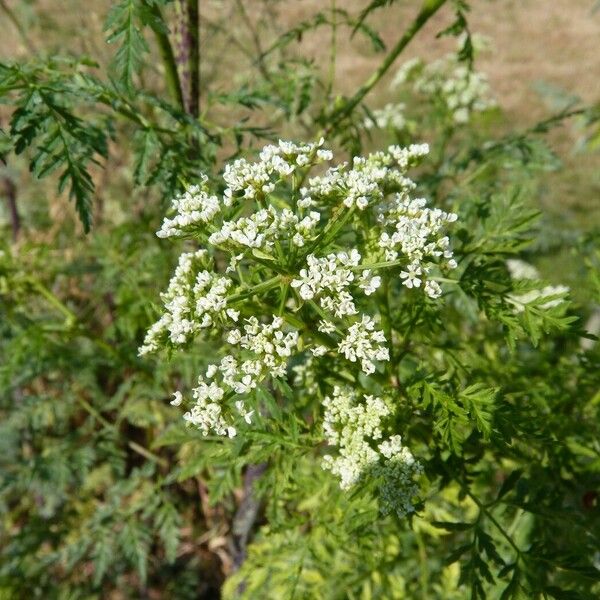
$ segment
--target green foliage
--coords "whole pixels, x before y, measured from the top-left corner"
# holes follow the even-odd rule
[[[108,143],[113,134],[116,119],[126,123],[119,133],[134,136],[133,157],[134,181],[136,185],[158,185],[168,198],[182,187],[182,182],[198,176],[201,167],[212,163],[215,139],[208,136],[203,126],[150,92],[138,91],[134,101],[128,99],[116,84],[103,82],[90,72],[98,66],[89,61],[52,60],[22,65],[0,65],[0,91],[14,107],[10,123],[10,147],[17,155],[27,151],[31,153],[30,170],[40,180],[59,170],[58,189],[60,193],[68,184],[85,232],[89,231],[92,219],[92,200],[95,189],[91,167],[103,167],[108,156]],[[202,147],[202,153],[198,154],[197,147]],[[152,117],[144,116],[150,110]]]
[[[397,91],[411,122],[406,129],[365,130],[365,114],[374,122],[373,96],[343,98],[336,87],[335,62],[344,35],[377,53],[386,51],[381,33],[369,22],[395,8],[391,0],[374,0],[348,10],[324,8],[285,29],[249,16],[233,1],[226,31],[203,20],[202,33],[222,37],[249,60],[247,72],[202,80],[202,113],[198,118],[186,113],[177,96],[186,86],[178,46],[169,47],[178,21],[172,3],[155,0],[123,0],[110,4],[104,27],[112,59],[41,57],[0,63],[0,100],[8,118],[0,133],[0,158],[14,170],[26,166],[39,183],[27,183],[27,200],[54,208],[53,190],[42,181],[48,178],[70,195],[87,236],[79,240],[67,215],[54,224],[18,201],[24,222],[17,243],[10,244],[7,225],[0,257],[0,598],[46,598],[295,598],[592,599],[600,595],[598,488],[600,484],[600,349],[593,324],[600,296],[598,233],[558,235],[540,216],[536,200],[547,174],[563,167],[545,135],[573,116],[586,120],[586,141],[592,148],[597,139],[598,110],[568,109],[517,132],[497,109],[457,125],[439,98],[421,100],[406,85]],[[222,340],[209,330],[181,351],[150,358],[137,356],[147,330],[160,314],[160,299],[180,252],[209,247],[210,228],[189,233],[178,245],[161,241],[154,235],[164,215],[166,201],[207,175],[217,195],[223,194],[218,171],[230,159],[253,156],[257,139],[279,137],[318,139],[324,132],[343,149],[356,153],[393,143],[430,142],[432,160],[415,168],[416,194],[460,215],[450,235],[458,268],[436,273],[444,294],[435,301],[401,284],[402,260],[372,267],[386,276],[386,284],[362,303],[378,312],[392,358],[368,378],[336,357],[302,371],[309,349],[294,357],[284,378],[267,378],[243,398],[256,413],[252,423],[230,440],[183,424],[180,408],[168,405],[173,389],[190,390],[200,373],[226,353]],[[341,490],[337,478],[320,467],[325,453],[322,400],[339,383],[381,397],[394,409],[385,433],[399,433],[423,467],[414,512],[403,518],[382,514],[379,474],[368,472],[350,490]],[[239,267],[235,303],[244,317],[282,314],[290,325],[316,336],[323,309],[313,301],[291,306],[291,283],[305,254],[375,247],[374,223],[355,211],[334,209],[344,190],[335,190],[325,216],[333,224],[298,254],[256,248],[245,256],[253,268]],[[572,294],[541,276],[515,277],[508,261],[552,261],[557,252],[572,252],[577,262]],[[458,59],[475,70],[467,2],[455,1],[453,19],[439,34],[459,36]],[[269,198],[280,210],[307,181],[294,179],[293,190],[280,185]],[[315,60],[302,43],[314,32],[332,45]],[[226,270],[225,251],[214,251],[214,269]],[[249,199],[230,219],[251,214]],[[331,117],[353,106],[339,123]],[[558,284],[559,274],[545,271]]]
[[[134,76],[142,67],[145,55],[149,53],[149,47],[141,29],[148,24],[152,29],[166,33],[166,25],[152,13],[150,4],[142,0],[123,0],[112,5],[105,22],[105,30],[110,32],[106,40],[108,44],[116,43],[120,44],[115,54],[113,67],[118,80],[131,94],[134,88]]]
[[[139,367],[135,347],[147,318],[147,301],[156,277],[165,277],[168,263],[150,235],[131,239],[132,230],[129,226],[99,238],[74,261],[66,261],[52,270],[40,268],[47,256],[39,251],[18,265],[5,254],[2,265],[3,363],[0,374],[4,410],[14,407],[2,423],[2,461],[3,483],[1,501],[7,516],[3,537],[18,523],[23,510],[31,513],[32,521],[3,548],[1,579],[5,587],[21,590],[49,589],[60,572],[66,590],[101,589],[102,583],[131,567],[144,586],[148,570],[148,555],[155,542],[163,547],[165,565],[175,562],[181,533],[181,498],[166,486],[159,467],[165,463],[137,440],[141,431],[150,432],[165,426],[167,414],[159,381],[168,381],[168,373],[158,375]],[[70,287],[82,284],[93,273],[94,285],[80,288],[81,298],[59,300],[51,290],[66,279]],[[109,326],[101,324],[107,313],[90,304],[92,297],[109,297],[110,311],[116,310],[120,316]],[[90,559],[94,566],[88,579],[84,574],[63,580],[74,566]],[[30,583],[22,581],[23,568],[30,574]],[[104,256],[98,268],[89,259]],[[136,265],[138,276],[132,279],[131,265]]]
[[[30,170],[36,178],[42,178],[60,170],[58,185],[59,192],[70,186],[69,196],[75,200],[76,208],[85,230],[89,231],[91,224],[91,198],[95,187],[87,166],[92,163],[99,164],[100,159],[107,157],[108,149],[107,130],[110,131],[110,123],[105,119],[95,122],[89,119],[83,120],[73,113],[69,96],[75,92],[71,89],[61,90],[60,70],[62,65],[58,62],[45,65],[0,65],[0,94],[17,93],[16,108],[12,114],[10,125],[10,141],[15,153],[20,154],[31,146],[33,150],[30,162]],[[42,75],[49,71],[51,76],[42,80]]]

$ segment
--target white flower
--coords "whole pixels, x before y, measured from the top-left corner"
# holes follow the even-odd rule
[[[329,455],[324,456],[323,467],[340,477],[340,488],[348,489],[357,482],[364,471],[378,460],[378,453],[369,445],[368,438],[379,439],[382,434],[380,427],[382,418],[389,415],[389,410],[383,401],[372,396],[364,396],[365,403],[357,402],[358,398],[356,393],[348,388],[342,388],[335,386],[332,397],[326,397],[323,402],[325,410],[323,426],[326,440],[329,445],[339,447],[339,456],[335,458]]]
[[[321,333],[329,334],[334,333],[336,329],[334,324],[331,322],[324,320],[320,320],[317,326],[318,331],[323,332]]]
[[[436,281],[429,280],[425,282],[425,291],[428,296],[433,299],[439,298],[442,294],[442,290],[440,286]]]
[[[394,88],[399,86],[406,82],[411,75],[419,68],[423,65],[423,61],[419,58],[415,57],[407,61],[400,67],[391,83],[391,87]]]
[[[180,391],[177,391],[173,393],[174,399],[169,403],[173,406],[178,406],[182,405],[183,397]]]
[[[231,257],[228,267],[226,269],[226,273],[235,272],[236,268],[238,264],[243,258],[244,257],[243,253],[241,254],[235,255]]]
[[[251,424],[254,411],[247,411],[244,403],[241,399],[235,402],[235,406],[237,411],[247,424]]]
[[[411,288],[420,288],[430,268],[427,263],[438,263],[452,269],[457,266],[452,253],[449,239],[444,233],[445,225],[455,221],[457,217],[454,213],[447,213],[437,208],[433,209],[427,208],[425,199],[411,199],[406,195],[399,194],[383,208],[380,214],[380,221],[385,228],[379,236],[379,247],[384,251],[386,260],[395,261],[401,256],[406,257],[409,261],[407,268],[400,273],[404,286]],[[432,284],[423,288],[431,298],[438,297],[439,286]],[[386,229],[392,224],[393,230]]]
[[[160,344],[168,340],[171,344],[178,345],[187,343],[203,328],[211,326],[216,318],[225,319],[226,293],[232,283],[230,279],[206,270],[196,271],[198,264],[203,262],[208,254],[205,249],[195,252],[183,253],[180,257],[178,266],[166,292],[162,296],[165,312],[161,317],[149,330],[142,346],[139,350],[140,355],[156,351]]]
[[[406,107],[404,103],[389,103],[380,109],[371,110],[371,116],[367,117],[364,122],[364,127],[367,129],[377,128],[384,129],[390,128],[398,131],[405,130],[407,123],[404,113]]]
[[[383,191],[387,188],[404,189],[413,185],[403,174],[409,166],[417,162],[428,150],[427,145],[413,145],[407,148],[402,149],[396,146],[389,147],[388,152],[377,152],[365,157],[353,157],[352,168],[345,164],[331,168],[322,176],[310,178],[308,187],[301,189],[301,196],[328,201],[339,198],[347,208],[357,207],[361,211],[382,201],[384,195]]]
[[[541,309],[548,309],[559,305],[563,302],[566,295],[570,290],[567,286],[560,285],[556,286],[549,285],[539,289],[534,289],[521,293],[509,294],[508,299],[513,303],[515,312],[523,312],[527,304],[534,303]],[[508,259],[506,264],[512,279],[515,280],[536,280],[540,279],[540,273],[534,266],[519,259]],[[545,302],[539,302],[546,298],[552,298]]]
[[[422,274],[422,270],[418,263],[412,262],[414,263],[409,264],[406,271],[401,271],[400,276],[404,281],[402,282],[406,287],[411,288],[416,287],[420,287],[421,283],[421,280],[418,276]]]
[[[242,335],[240,331],[236,329],[234,329],[228,333],[226,339],[229,344],[233,345],[237,345],[241,341]]]
[[[240,362],[233,356],[225,356],[218,365],[214,364],[207,368],[205,377],[199,376],[198,385],[192,392],[196,403],[184,417],[187,422],[196,426],[206,435],[211,432],[220,435],[229,435],[237,430],[232,425],[224,410],[223,401],[227,393],[232,392],[237,395],[246,395],[256,388],[261,381],[268,377],[283,377],[286,373],[288,359],[298,347],[298,331],[283,332],[284,321],[281,317],[273,316],[271,323],[262,323],[255,317],[246,319],[242,330],[234,329],[227,333],[227,342],[245,353],[249,357]],[[246,411],[244,401],[238,398],[235,403],[235,410],[250,425],[254,411]]]
[[[360,278],[360,282],[359,286],[364,292],[367,296],[372,294],[380,287],[381,283],[381,276],[371,276],[371,270],[368,269],[363,271]]]
[[[274,190],[277,178],[287,176],[294,172],[297,168],[317,164],[331,159],[331,152],[320,150],[320,146],[325,142],[320,141],[315,144],[296,145],[290,142],[280,140],[277,146],[273,145],[264,146],[260,154],[260,161],[254,163],[243,159],[239,159],[226,166],[222,177],[227,185],[224,195],[232,204],[234,197],[254,198],[258,195],[269,193]]]
[[[241,217],[235,221],[224,221],[219,229],[213,232],[209,238],[209,243],[236,251],[241,247],[251,248],[260,248],[271,251],[276,241],[289,238],[295,246],[303,246],[306,241],[313,239],[320,217],[320,213],[313,211],[301,219],[289,209],[278,211],[272,205],[267,208],[259,210],[250,216]],[[239,258],[244,254],[233,257],[230,271],[234,270]]]
[[[226,312],[227,316],[235,322],[237,322],[239,319],[240,312],[237,310],[233,309],[229,308],[231,309],[226,309]]]
[[[569,287],[561,285],[554,286],[550,285],[540,289],[536,289],[521,293],[508,295],[509,300],[514,304],[515,312],[523,312],[527,304],[534,304],[542,309],[548,309],[560,305],[565,299],[566,294],[570,291]],[[550,299],[544,302],[539,301],[549,298]]]
[[[511,278],[516,280],[523,279],[540,279],[539,271],[532,265],[524,261],[517,259],[510,259],[506,261],[506,265],[510,274]]]
[[[223,196],[210,193],[207,177],[173,201],[175,216],[164,221],[160,237],[191,235],[203,245],[203,250],[183,253],[166,292],[161,297],[165,310],[146,335],[140,354],[191,343],[199,335],[225,340],[226,355],[208,366],[192,391],[192,404],[183,418],[206,435],[236,436],[253,422],[253,415],[263,407],[250,410],[247,403],[259,400],[254,391],[272,378],[287,378],[291,361],[297,377],[301,377],[303,388],[320,395],[324,362],[341,362],[332,354],[336,352],[350,362],[354,375],[375,373],[377,361],[389,361],[388,340],[365,309],[378,303],[369,299],[380,287],[387,268],[405,265],[400,277],[405,286],[422,289],[429,298],[438,298],[443,291],[430,273],[456,266],[446,228],[457,216],[428,206],[423,198],[411,198],[416,186],[406,173],[430,151],[427,145],[396,146],[328,168],[318,177],[310,177],[310,168],[333,158],[331,151],[322,148],[324,140],[312,145],[281,141],[263,148],[257,161],[241,158],[226,165],[223,172]],[[324,459],[341,478],[344,488],[354,483],[365,470],[389,469],[386,481],[412,473],[408,467],[410,453],[394,438],[384,440],[380,421],[390,410],[380,399],[371,396],[344,398],[330,402],[325,427],[329,441],[340,446],[340,456]],[[264,315],[264,307],[273,305],[278,285],[289,282],[294,291],[277,304],[284,317]],[[319,335],[287,325],[312,313]],[[466,91],[452,88],[447,94],[463,101]],[[173,405],[184,402],[180,392],[174,393]],[[307,182],[297,191],[292,184],[292,179]]]
[[[318,345],[311,349],[313,356],[318,357],[322,356],[328,352],[328,348],[327,347],[322,345]]]

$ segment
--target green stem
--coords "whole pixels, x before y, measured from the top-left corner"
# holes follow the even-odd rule
[[[285,306],[288,296],[290,286],[289,282],[284,284],[282,282],[281,287],[281,297],[279,306],[278,311],[278,315],[280,316],[283,314]]]
[[[289,324],[299,330],[307,328],[306,327],[305,323],[299,319],[289,312],[284,311],[280,316]]]
[[[53,306],[65,317],[66,325],[73,325],[77,320],[76,315],[70,310],[49,290],[40,282],[31,278],[27,279],[32,286],[37,291]]]
[[[429,279],[440,282],[456,284],[459,284],[459,280],[452,279],[448,278],[433,276],[427,278]]]
[[[369,264],[365,263],[349,268],[354,271],[372,270],[386,268],[390,268],[407,264],[407,259],[400,259],[402,260],[386,261]]]
[[[512,539],[488,509],[482,502],[467,489],[465,489],[466,494],[473,500],[480,510],[490,521],[507,541],[509,544],[515,551],[520,558],[521,554],[521,551]]]
[[[279,275],[268,280],[254,286],[248,289],[243,292],[236,294],[228,298],[228,305],[236,302],[247,298],[255,294],[269,290],[279,285],[282,281],[282,277]]]
[[[324,321],[333,322],[332,317],[325,312],[317,303],[316,301],[310,300],[307,303],[321,318]],[[333,325],[335,326],[335,332],[339,335],[343,337],[344,336],[344,332],[340,330],[337,326]]]
[[[200,86],[200,48],[199,25],[199,4],[198,0],[187,0],[188,26],[188,32],[190,43],[189,58],[190,80],[190,88],[189,111],[192,116],[196,118],[199,116]]]
[[[329,134],[335,130],[341,121],[349,115],[386,73],[404,49],[412,39],[431,17],[445,4],[447,0],[424,0],[420,11],[411,25],[397,43],[388,54],[380,66],[346,103],[330,116],[330,121],[324,133]]]
[[[389,279],[385,278],[383,283],[382,290],[385,300],[385,304],[381,312],[383,328],[387,339],[390,357],[389,364],[393,375],[396,364],[394,353],[393,332],[392,316],[390,298],[390,294]]]
[[[106,428],[118,431],[116,426],[105,418],[101,413],[82,397],[78,396],[77,399],[81,406],[92,416]],[[129,441],[128,446],[137,453],[154,462],[164,467],[169,466],[166,460],[153,453],[139,444],[133,441]]]
[[[158,28],[153,28],[162,62],[165,69],[165,78],[168,91],[172,98],[183,112],[186,110],[180,81],[174,54],[168,35]],[[161,23],[165,23],[160,7],[155,3],[147,5],[150,11]]]
[[[303,260],[321,246],[321,245],[326,247],[337,235],[344,226],[352,217],[355,211],[355,206],[349,208],[342,204],[335,211],[327,224],[321,233],[313,242],[306,251],[303,256]]]
[[[438,155],[435,164],[434,169],[436,172],[440,170],[444,163],[446,151],[455,131],[454,127],[450,126],[444,128],[440,144],[438,151]]]
[[[151,461],[155,462],[163,467],[168,467],[168,462],[164,459],[160,457],[138,443],[133,441],[129,441],[128,446],[134,451],[140,455]]]

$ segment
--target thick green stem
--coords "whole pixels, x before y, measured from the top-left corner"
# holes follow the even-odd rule
[[[187,113],[195,118],[199,115],[200,74],[199,49],[199,11],[198,0],[176,0],[175,5],[176,16],[175,37],[175,61],[177,66],[185,109]]]
[[[267,291],[271,289],[280,285],[283,281],[282,277],[279,275],[268,280],[254,286],[244,291],[237,294],[231,296],[227,299],[228,305],[250,297],[255,294]]]
[[[397,43],[388,54],[380,66],[362,86],[357,91],[352,97],[330,116],[330,121],[325,131],[326,135],[334,131],[341,121],[349,115],[386,73],[404,49],[412,39],[431,17],[445,4],[447,0],[425,0],[419,13],[411,25]]]
[[[182,111],[186,111],[184,103],[182,90],[174,54],[173,49],[167,34],[157,28],[153,28],[162,62],[165,70],[165,79],[168,91],[173,100]],[[150,4],[149,9],[160,22],[165,22],[159,7],[157,4]]]

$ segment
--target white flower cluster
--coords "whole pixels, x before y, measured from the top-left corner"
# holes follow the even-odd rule
[[[382,129],[392,129],[398,131],[404,130],[407,126],[407,120],[405,116],[406,105],[403,103],[388,103],[383,108],[372,110],[370,115],[365,119],[364,124],[365,129],[371,129],[375,128]]]
[[[322,142],[300,145],[282,141],[264,148],[255,162],[242,158],[224,167],[224,194],[212,196],[206,178],[173,201],[175,216],[165,219],[159,237],[195,235],[206,249],[182,254],[178,266],[162,298],[165,312],[147,333],[140,355],[168,346],[182,346],[204,331],[225,341],[222,358],[204,370],[188,398],[176,391],[172,404],[185,406],[184,420],[206,435],[232,436],[267,411],[256,388],[268,385],[269,378],[286,378],[292,361],[304,394],[322,395],[323,373],[330,373],[332,361],[347,362],[356,375],[373,375],[380,361],[389,361],[389,342],[377,324],[378,315],[365,312],[368,298],[380,288],[385,267],[399,268],[401,281],[408,287],[422,287],[431,298],[441,295],[441,289],[429,272],[433,265],[455,266],[445,228],[457,215],[426,207],[424,201],[410,199],[415,185],[406,172],[429,152],[427,145],[395,146],[326,170],[321,176],[309,178],[308,168],[333,158]],[[350,392],[337,390],[325,406],[328,443],[339,446],[339,458],[325,458],[329,468],[341,477],[343,487],[350,487],[366,470],[381,479],[381,497],[401,513],[409,511],[414,488],[410,478],[419,471],[409,451],[402,447],[399,436],[383,439],[381,421],[390,411],[382,400],[367,396],[364,402]],[[316,332],[304,327],[317,318]],[[351,241],[355,228],[366,227]],[[290,360],[303,351],[303,360]],[[394,500],[395,489],[403,490]],[[307,184],[297,190],[300,180]]]
[[[284,239],[289,236],[293,245],[300,247],[304,246],[306,242],[314,237],[316,228],[320,219],[320,212],[312,211],[302,219],[289,209],[277,211],[272,205],[265,209],[261,209],[249,217],[242,217],[234,221],[225,221],[219,230],[209,236],[209,243],[218,246],[225,246],[236,250],[242,247],[251,248],[260,248],[266,250],[271,250],[275,242]]]
[[[437,208],[426,208],[426,199],[412,199],[403,194],[397,194],[380,215],[380,222],[393,226],[392,232],[383,230],[378,241],[379,247],[384,250],[386,260],[395,261],[401,256],[406,258],[408,263],[406,269],[401,272],[402,283],[408,288],[419,287],[425,280],[424,291],[430,298],[438,298],[441,294],[441,289],[437,281],[425,279],[431,268],[423,261],[444,259],[446,267],[451,269],[456,268],[457,264],[453,257],[449,238],[443,233],[446,225],[457,220],[457,215]]]
[[[310,300],[317,298],[322,308],[331,312],[338,318],[345,316],[357,314],[354,298],[350,290],[351,286],[357,284],[367,296],[371,294],[380,286],[381,280],[380,276],[372,276],[370,270],[365,270],[360,277],[356,277],[352,269],[360,264],[361,254],[355,249],[349,252],[330,253],[327,257],[318,258],[312,254],[307,257],[307,267],[300,270],[299,277],[291,282],[292,287],[297,288],[301,299]]]
[[[267,373],[275,377],[281,377],[285,374],[287,361],[298,344],[298,332],[292,331],[286,333],[282,332],[283,321],[281,317],[273,316],[271,324],[261,324],[256,317],[250,317],[243,326],[244,334],[238,329],[231,330],[226,339],[230,344],[239,346],[251,352],[256,356],[257,370],[260,366],[260,375]]]
[[[562,285],[550,285],[537,289],[529,290],[523,293],[515,294],[509,294],[509,299],[513,303],[515,312],[524,312],[525,305],[534,303],[543,309],[548,309],[560,305],[564,300],[566,294],[570,291],[569,287]],[[540,280],[541,276],[537,269],[532,265],[519,259],[510,259],[505,262],[512,280]],[[550,298],[545,302],[541,302],[546,298]]]
[[[199,263],[207,262],[207,250],[199,250],[195,252],[184,253],[180,256],[178,265],[165,293],[161,295],[164,305],[165,311],[158,321],[151,326],[139,351],[140,356],[155,351],[168,339],[173,344],[178,345],[185,344],[203,329],[211,327],[216,319],[223,321],[237,320],[237,311],[226,308],[226,294],[232,283],[231,279],[207,270],[197,270]]]
[[[386,345],[385,336],[383,332],[375,329],[375,323],[373,319],[367,315],[363,315],[362,319],[349,327],[347,335],[343,338],[338,347],[339,352],[352,362],[360,362],[363,372],[368,375],[373,373],[376,369],[374,361],[389,361],[389,351]]]
[[[278,145],[269,145],[264,147],[257,162],[239,159],[226,166],[223,175],[226,186],[222,199],[207,192],[208,177],[203,176],[200,185],[195,185],[173,200],[172,204],[175,214],[172,218],[166,218],[157,234],[161,238],[180,236],[196,231],[198,227],[208,223],[214,223],[216,217],[240,199],[262,199],[274,190],[279,181],[289,176],[299,169],[315,165],[332,159],[332,151],[322,148],[324,140],[315,143],[299,145],[280,140]],[[248,217],[242,217],[234,221],[225,220],[209,239],[211,244],[253,248],[271,248],[274,239],[279,239],[288,234],[293,245],[301,247],[311,236],[320,219],[320,214],[314,211],[302,217],[287,208],[279,212],[272,206],[267,206]]]
[[[264,147],[260,154],[260,162],[251,162],[245,159],[239,159],[226,166],[223,177],[227,187],[224,193],[225,199],[240,195],[245,198],[252,198],[261,197],[274,190],[279,179],[290,175],[300,168],[331,160],[333,156],[330,150],[323,149],[324,139],[316,143],[297,145],[290,142],[280,140],[278,145],[269,145]]]
[[[339,447],[339,456],[324,455],[323,467],[340,477],[340,488],[348,489],[357,483],[365,470],[379,460],[379,455],[369,442],[382,439],[381,420],[390,414],[390,410],[381,399],[370,396],[364,396],[364,403],[357,403],[357,397],[352,389],[335,386],[332,397],[326,397],[323,402],[325,411],[323,425],[327,445]]]
[[[422,466],[414,457],[408,447],[402,445],[402,437],[395,434],[378,446],[380,452],[386,460],[375,465],[372,471],[372,475],[380,480],[379,493],[380,508],[383,514],[394,512],[401,517],[414,511],[412,500],[418,493],[419,488],[413,479],[424,472]]]
[[[391,191],[402,191],[412,189],[415,184],[405,176],[404,172],[429,152],[428,144],[415,144],[405,148],[398,146],[390,146],[387,152],[377,152],[365,157],[354,157],[352,164],[352,168],[348,169],[347,163],[331,168],[323,175],[309,179],[308,186],[300,190],[304,203],[310,205],[316,201],[327,202],[336,201],[341,198],[344,206],[350,208],[354,207],[363,210],[382,201],[385,195]]]
[[[428,64],[419,59],[412,59],[403,64],[398,71],[392,83],[392,87],[398,87],[407,82],[411,82],[415,93],[431,98],[440,99],[444,104],[447,110],[452,116],[453,121],[458,124],[464,124],[468,122],[474,112],[482,112],[496,106],[496,102],[491,95],[490,87],[486,75],[474,71],[458,59],[458,54],[452,53]]]
[[[193,226],[210,222],[214,219],[215,215],[221,211],[221,204],[216,195],[209,195],[206,189],[208,178],[203,174],[201,184],[192,186],[183,194],[175,198],[172,202],[172,208],[176,210],[176,215],[171,219],[165,218],[161,228],[157,233],[158,237],[163,238],[181,236],[193,230]]]
[[[279,317],[273,317],[272,322],[268,324],[261,323],[254,317],[250,317],[243,326],[243,332],[238,329],[231,330],[227,337],[228,344],[241,348],[245,357],[242,361],[230,355],[224,357],[219,364],[209,366],[204,376],[199,376],[198,385],[192,392],[195,403],[183,417],[186,421],[198,427],[204,435],[212,433],[234,437],[237,431],[231,418],[225,414],[223,401],[226,396],[247,394],[268,376],[275,377],[282,377],[286,374],[287,361],[298,345],[298,333],[294,331],[282,332],[283,320]],[[235,411],[246,423],[250,424],[253,411],[248,410],[241,399],[235,403]],[[176,398],[181,404],[181,395]]]
[[[323,403],[325,410],[323,426],[327,444],[338,448],[338,456],[324,455],[322,466],[340,478],[340,487],[345,490],[350,488],[366,476],[375,476],[381,480],[380,491],[381,508],[384,513],[394,510],[401,516],[413,511],[412,498],[417,494],[417,487],[412,478],[423,471],[407,447],[402,446],[400,436],[396,435],[382,441],[383,437],[382,422],[392,413],[384,401],[371,395],[364,395],[361,400],[358,394],[350,388],[343,388],[336,386],[331,397],[326,397]]]
[[[381,277],[373,275],[370,269],[365,269],[358,275],[352,270],[360,265],[361,254],[355,249],[348,253],[344,252],[334,253],[320,259],[311,254],[307,258],[307,268],[300,270],[300,278],[291,282],[292,287],[297,288],[300,296],[303,300],[316,299],[324,310],[329,311],[338,319],[358,314],[354,296],[351,292],[352,286],[359,287],[366,296],[375,292],[381,284]],[[367,315],[362,315],[361,320],[352,324],[338,346],[338,352],[352,362],[359,362],[364,373],[371,374],[376,370],[374,361],[389,361],[389,354],[383,332],[375,329],[375,321]],[[332,333],[337,329],[331,321],[323,320],[317,325],[320,332],[328,334]],[[318,345],[312,349],[312,354],[317,357],[325,354],[329,350],[324,345]]]

